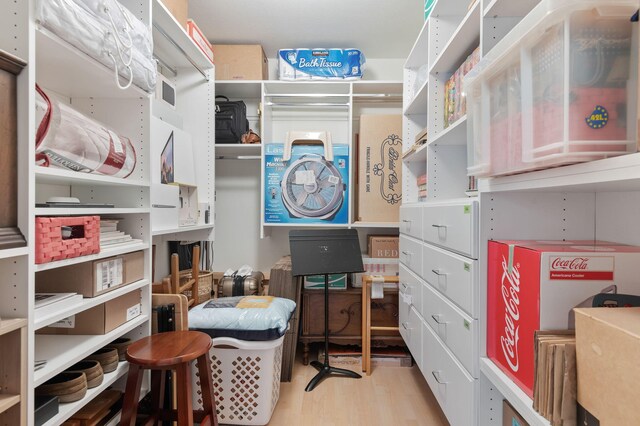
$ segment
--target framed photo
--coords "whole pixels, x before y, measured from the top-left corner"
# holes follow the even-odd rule
[[[172,131],[162,151],[161,156],[161,184],[170,184],[174,182],[174,132]]]

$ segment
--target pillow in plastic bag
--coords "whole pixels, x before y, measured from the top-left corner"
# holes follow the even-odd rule
[[[189,329],[204,332],[213,338],[220,337],[229,337],[247,341],[264,341],[278,339],[286,333],[289,322],[296,308],[296,303],[289,299],[270,296],[239,296],[214,299],[193,307],[189,312]]]

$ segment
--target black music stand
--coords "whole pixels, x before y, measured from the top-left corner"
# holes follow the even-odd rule
[[[328,274],[335,274],[364,272],[357,230],[336,229],[334,230],[291,230],[289,235],[293,276],[324,275],[325,285],[324,289],[325,295],[324,311],[325,329],[324,334],[325,356],[324,363],[312,360],[311,365],[320,371],[308,384],[304,391],[311,392],[322,379],[332,373],[338,374],[353,378],[362,378],[359,374],[349,370],[329,366],[329,293]]]

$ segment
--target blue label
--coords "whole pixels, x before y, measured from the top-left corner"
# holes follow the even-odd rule
[[[609,117],[607,109],[602,106],[597,105],[594,110],[589,116],[585,118],[585,120],[588,126],[593,129],[599,129],[604,127],[608,123]]]
[[[362,66],[364,63],[364,56],[358,49],[281,49],[279,52],[280,59],[285,62],[299,72],[305,73],[310,76],[322,77],[347,78],[362,77]]]

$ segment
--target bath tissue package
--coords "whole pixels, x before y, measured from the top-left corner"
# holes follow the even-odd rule
[[[363,54],[357,49],[324,49],[320,48],[314,49],[298,48],[300,49],[280,49],[278,57],[278,71],[280,80],[354,80],[362,78],[366,60]]]

